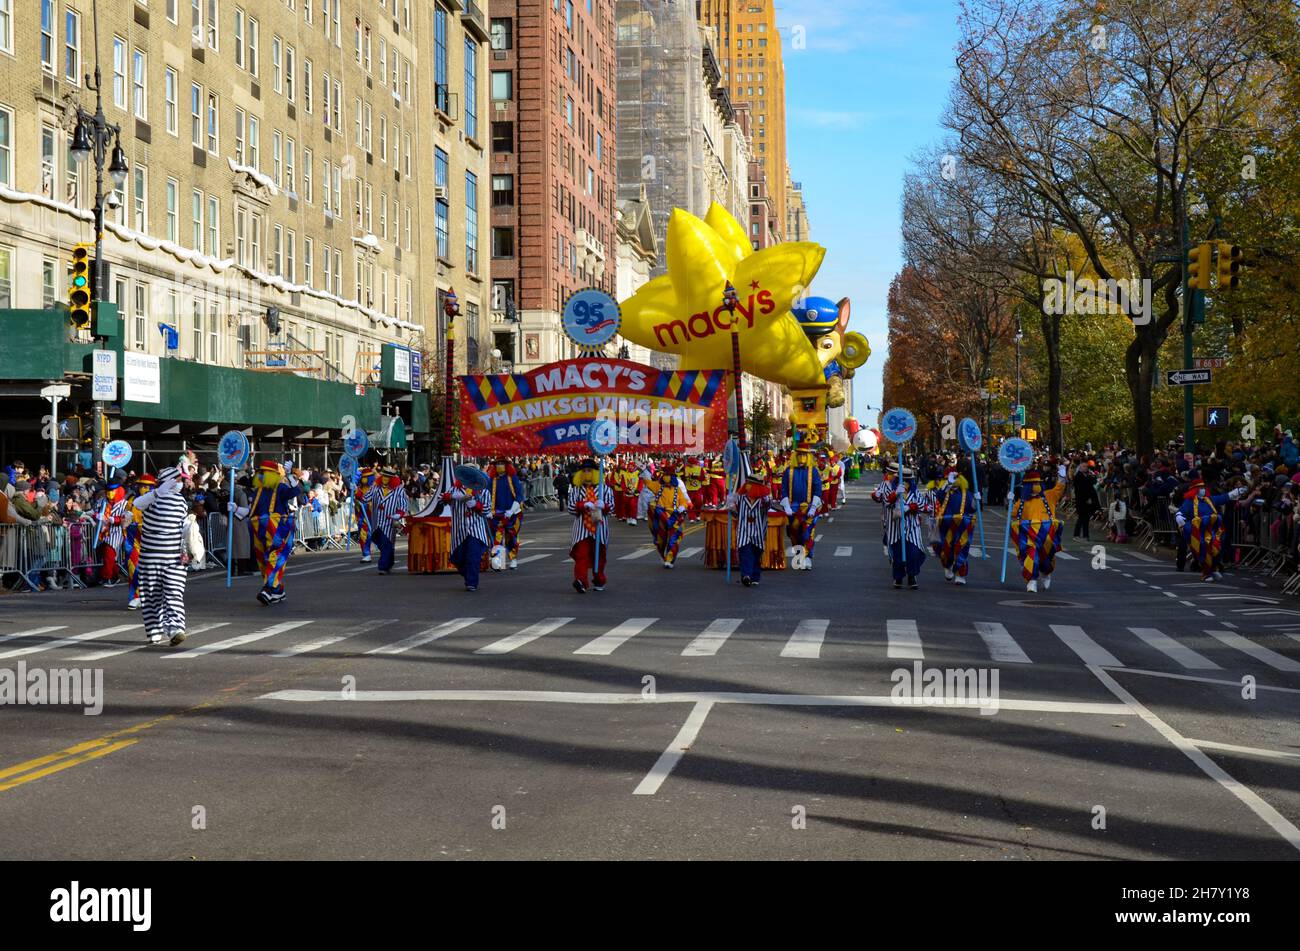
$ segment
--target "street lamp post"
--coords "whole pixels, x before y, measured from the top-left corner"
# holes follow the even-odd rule
[[[448,290],[444,304],[444,312],[447,319],[446,342],[445,392],[443,431],[443,455],[445,460],[452,456],[454,448],[451,436],[453,423],[452,419],[455,403],[453,392],[454,372],[454,320],[460,313],[460,308],[454,288]]]
[[[733,284],[728,280],[724,289],[723,304],[729,315],[732,351],[738,435],[738,447],[743,453],[747,448],[747,442],[743,412],[744,406],[743,399],[738,327],[734,318],[734,314],[739,302],[737,292]]]
[[[73,132],[70,151],[75,161],[82,162],[93,156],[96,173],[96,184],[93,210],[95,233],[95,255],[91,304],[94,317],[98,320],[100,304],[106,291],[105,261],[103,254],[104,210],[103,178],[105,159],[109,159],[109,174],[115,186],[120,188],[125,182],[129,169],[120,139],[120,126],[108,122],[102,108],[101,73],[98,58],[98,33],[97,4],[92,4],[95,39],[95,65],[92,85],[90,77],[86,77],[87,88],[95,92],[96,101],[94,114],[90,113],[79,104],[75,105],[77,121]],[[97,471],[100,464],[103,417],[103,402],[95,399],[92,439],[92,471]],[[113,144],[110,156],[110,140]]]
[[[1018,320],[1014,339],[1016,346],[1016,432],[1017,436],[1021,435],[1024,425],[1024,415],[1021,400],[1021,373],[1020,368],[1021,346],[1024,337],[1022,328]]]

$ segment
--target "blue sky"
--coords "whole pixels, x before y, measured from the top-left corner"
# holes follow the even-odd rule
[[[900,198],[909,156],[940,137],[940,119],[954,73],[953,48],[957,37],[955,0],[777,0],[777,19],[783,39],[786,84],[788,160],[794,180],[802,183],[813,240],[827,248],[827,257],[811,290],[815,294],[837,300],[846,295],[853,301],[850,328],[866,335],[873,350],[868,364],[855,377],[855,413],[865,425],[873,425],[882,394],[881,371],[886,355],[888,285],[900,267]],[[794,48],[802,35],[805,49]]]

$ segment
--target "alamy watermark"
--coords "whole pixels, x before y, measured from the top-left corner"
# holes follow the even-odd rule
[[[1050,278],[1043,282],[1043,311],[1047,314],[1062,316],[1107,313],[1119,313],[1129,318],[1136,327],[1150,324],[1152,312],[1152,285],[1149,279],[1109,279],[1079,278],[1071,271],[1066,274],[1064,279]]]
[[[82,706],[84,715],[99,715],[103,707],[103,668],[28,668],[25,662],[19,661],[16,669],[0,668],[0,706],[20,706],[59,705]]]
[[[999,711],[999,691],[1000,671],[996,668],[925,668],[920,661],[915,661],[911,668],[898,667],[889,675],[895,686],[891,690],[891,697],[896,704],[937,706],[952,705],[977,705],[982,715],[993,715]]]

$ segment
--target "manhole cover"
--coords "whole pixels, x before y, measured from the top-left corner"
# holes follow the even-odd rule
[[[1092,605],[1080,602],[1034,598],[1018,599],[1004,600],[997,603],[1001,605],[1010,606],[1052,608],[1075,608],[1090,609]]]

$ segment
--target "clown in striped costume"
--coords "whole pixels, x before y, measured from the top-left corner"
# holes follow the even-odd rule
[[[186,639],[186,623],[184,599],[187,572],[183,541],[188,505],[181,493],[183,474],[175,467],[166,467],[157,476],[157,487],[135,499],[133,504],[143,515],[137,571],[142,615],[148,643],[157,644],[167,637],[174,646]]]
[[[1207,582],[1222,580],[1222,574],[1219,569],[1224,523],[1220,510],[1227,503],[1240,497],[1245,490],[1240,488],[1225,494],[1209,495],[1203,479],[1197,473],[1192,473],[1192,481],[1175,518],[1192,557],[1201,570],[1202,581]]]
[[[613,491],[608,484],[601,483],[598,463],[588,458],[580,464],[573,476],[566,507],[573,520],[570,556],[574,562],[573,588],[580,594],[587,592],[589,578],[595,591],[603,591],[606,584],[606,562],[610,536],[609,521],[615,511],[616,501]]]
[[[360,470],[354,496],[357,507],[358,541],[361,551],[361,563],[369,563],[373,559],[370,552],[372,524],[374,515],[372,508],[366,500],[377,479],[374,468],[367,467]]]
[[[674,568],[684,528],[691,509],[691,500],[685,484],[677,477],[675,467],[672,463],[665,463],[660,469],[656,482],[658,487],[651,517],[651,527],[656,547],[666,569]]]
[[[156,479],[151,474],[143,474],[136,480],[134,497],[128,500],[127,508],[129,519],[124,535],[123,558],[125,562],[128,585],[128,609],[134,610],[140,608],[138,564],[141,527],[143,520],[143,511],[134,505],[135,499],[154,488],[157,484]]]
[[[491,486],[489,493],[490,528],[492,533],[492,565],[498,570],[498,562],[502,562],[512,570],[517,568],[523,505],[526,499],[525,488],[514,467],[507,459],[499,458],[494,461],[493,468],[490,472]]]
[[[933,497],[917,485],[912,469],[903,467],[900,479],[883,482],[872,492],[872,500],[885,506],[887,518],[884,541],[891,561],[894,589],[901,589],[904,574],[911,590],[919,588],[917,579],[926,557],[922,532],[922,516],[933,509]],[[896,477],[899,473],[898,463],[890,463],[890,470]]]
[[[105,497],[99,516],[99,534],[97,546],[101,566],[100,579],[106,586],[116,584],[120,580],[117,560],[123,544],[125,525],[130,516],[125,491],[118,476],[108,481]]]
[[[805,449],[796,449],[792,459],[781,476],[781,505],[789,518],[787,532],[791,545],[790,554],[796,558],[804,570],[811,570],[816,526],[820,516],[823,489],[821,477],[812,453]]]
[[[1044,591],[1050,589],[1056,554],[1061,548],[1063,522],[1055,516],[1067,483],[1059,481],[1049,489],[1044,489],[1041,474],[1032,470],[1027,472],[1011,512],[1011,544],[1016,545],[1027,592],[1037,592],[1040,575]]]
[[[298,480],[291,473],[286,477],[281,466],[274,461],[264,461],[254,478],[254,494],[251,506],[250,526],[254,557],[265,583],[256,598],[263,604],[269,606],[285,599],[283,580],[284,572],[293,549],[298,495]]]
[[[405,516],[410,507],[408,498],[399,475],[394,469],[384,468],[365,498],[365,503],[371,513],[372,523],[372,538],[380,553],[378,568],[379,574],[389,574],[394,564],[396,535],[403,525]]]
[[[955,468],[949,467],[946,472],[944,483],[934,492],[936,513],[938,520],[938,539],[934,545],[935,552],[944,568],[945,578],[959,585],[965,585],[969,564],[969,552],[975,515],[975,497],[964,477],[959,474]]]
[[[761,581],[762,560],[766,545],[770,491],[765,475],[750,472],[739,492],[731,494],[727,503],[736,516],[736,543],[742,584],[747,587],[758,585]]]
[[[484,475],[482,489],[476,489],[464,484],[459,478],[453,482],[451,491],[442,495],[443,501],[450,504],[452,523],[450,560],[464,579],[466,591],[477,591],[482,557],[490,543],[490,537],[484,503],[480,495],[488,493],[488,480]]]

